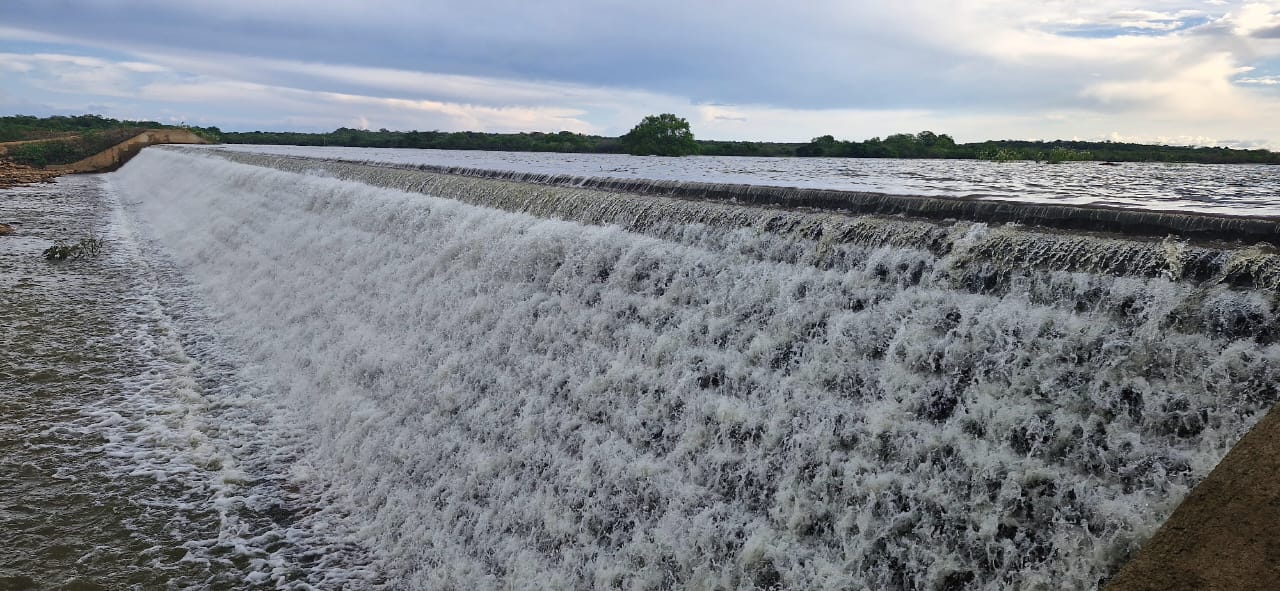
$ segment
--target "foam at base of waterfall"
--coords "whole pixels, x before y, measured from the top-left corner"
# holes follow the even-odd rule
[[[133,502],[165,515],[170,529],[179,533],[179,548],[159,540],[138,559],[154,571],[172,570],[173,563],[209,565],[207,569],[191,569],[206,579],[182,573],[165,580],[173,589],[244,588],[363,588],[375,586],[378,575],[369,566],[368,552],[354,546],[342,526],[325,526],[324,519],[336,509],[323,503],[324,486],[310,484],[306,472],[289,466],[298,452],[299,428],[279,401],[264,398],[253,372],[236,369],[237,352],[218,341],[189,287],[145,231],[145,224],[131,218],[109,185],[99,195],[114,211],[106,236],[107,255],[130,267],[133,279],[118,341],[144,362],[112,392],[80,410],[84,420],[72,426],[81,436],[101,438],[103,442],[93,451],[111,459],[106,468],[114,478],[142,478],[155,481],[154,487],[133,491]],[[295,512],[314,514],[311,518],[295,523]]]
[[[668,222],[657,235],[536,217],[330,178],[249,166],[203,155],[147,149],[111,180],[211,313],[213,334],[243,355],[244,367],[299,423],[298,471],[325,485],[336,506],[324,519],[345,520],[398,587],[639,588],[1091,588],[1111,574],[1276,399],[1280,352],[1257,328],[1275,321],[1274,299],[1267,295],[1155,278],[1003,268],[1003,290],[973,291],[953,279],[967,251],[941,253],[911,246],[840,244],[841,256],[813,256],[823,241],[686,220]]]

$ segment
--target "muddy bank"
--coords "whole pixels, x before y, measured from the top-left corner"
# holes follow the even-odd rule
[[[36,168],[7,161],[0,159],[0,188],[7,188],[19,185],[42,182],[48,182],[63,173],[56,171]]]

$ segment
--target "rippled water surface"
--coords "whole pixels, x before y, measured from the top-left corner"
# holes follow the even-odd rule
[[[1280,167],[1261,165],[1222,165],[1135,163],[1105,166],[1095,162],[1042,163],[1028,162],[999,163],[967,160],[928,160],[736,157],[695,157],[673,158],[615,155],[325,147],[228,145],[216,149],[404,164],[425,164],[552,174],[785,186],[937,196],[974,197],[1081,204],[1088,203],[1134,208],[1212,212],[1235,215],[1280,216]]]

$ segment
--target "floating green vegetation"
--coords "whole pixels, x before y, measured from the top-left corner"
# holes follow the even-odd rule
[[[85,257],[95,257],[99,255],[104,244],[104,240],[90,236],[82,238],[76,243],[72,244],[62,240],[56,241],[54,245],[44,250],[42,254],[46,260],[53,261],[73,260]]]
[[[1008,162],[1023,159],[1016,151],[1001,147],[994,147],[981,151],[977,155],[977,159],[998,162]]]
[[[1055,147],[1044,154],[1043,160],[1047,163],[1052,164],[1056,164],[1067,161],[1090,161],[1094,159],[1093,155],[1090,151],[1059,147]]]

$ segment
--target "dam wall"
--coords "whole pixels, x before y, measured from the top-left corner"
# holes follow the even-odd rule
[[[317,173],[385,188],[429,194],[500,209],[597,225],[617,225],[632,230],[670,238],[671,228],[693,223],[728,229],[748,229],[829,244],[854,243],[869,246],[911,247],[954,257],[969,275],[959,280],[991,286],[1004,280],[1004,269],[1027,266],[1058,270],[1166,277],[1280,291],[1280,257],[1275,247],[1277,220],[1202,214],[1177,214],[1119,209],[934,198],[754,186],[579,177],[564,177],[472,169],[394,166],[220,151],[219,158],[300,173]],[[1124,231],[1061,232],[1053,222],[1044,227],[1027,222],[1001,223],[1004,219],[1069,220],[1078,212],[1088,212],[1088,219],[1108,219]],[[875,211],[855,213],[860,195],[875,203]],[[1204,236],[1221,232],[1235,240],[1205,240]],[[812,255],[820,258],[835,251],[820,249]],[[989,221],[983,215],[998,211],[1004,213]],[[926,214],[909,216],[907,210]],[[907,206],[892,205],[902,199]]]
[[[282,486],[319,487],[342,511],[298,512],[294,528],[350,527],[393,587],[413,588],[846,589],[1094,589],[1106,584],[1280,396],[1276,257],[1266,245],[1167,235],[1134,237],[969,219],[844,211],[656,194],[340,162],[165,147],[146,150],[107,179],[154,253],[181,274],[210,321],[200,346],[236,352],[238,374],[287,411],[306,443],[281,473]]]
[[[796,187],[584,176],[518,172],[469,167],[353,162],[383,168],[390,167],[444,174],[625,193],[668,196],[718,202],[789,208],[807,208],[858,215],[897,215],[936,220],[959,219],[976,220],[992,223],[1014,223],[1069,230],[1116,233],[1131,236],[1152,236],[1160,238],[1173,234],[1185,239],[1218,240],[1252,243],[1263,242],[1280,247],[1280,217],[1254,217],[1196,212],[1158,211],[1102,205],[1032,203],[972,197],[938,197]]]

